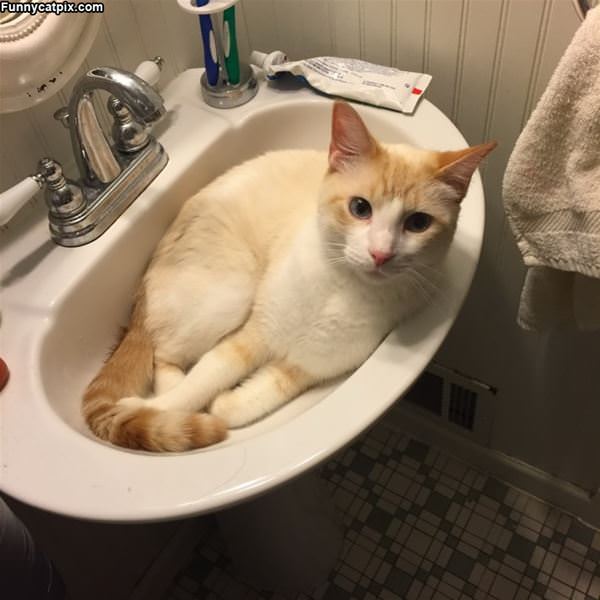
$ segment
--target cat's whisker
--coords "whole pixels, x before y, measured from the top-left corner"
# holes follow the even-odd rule
[[[439,304],[441,301],[442,295],[439,293],[441,288],[437,287],[430,287],[429,289],[425,288],[422,288],[427,295],[426,301],[430,304]],[[418,284],[421,285],[423,284]]]
[[[436,283],[429,279],[425,277],[417,271],[411,273],[414,280],[418,282],[420,286],[429,293],[433,295],[439,291],[439,287]]]
[[[351,247],[349,247],[346,252],[346,257],[354,264],[359,265],[363,265],[362,257],[358,251]]]
[[[437,286],[430,280],[423,276],[423,274],[413,268],[409,267],[407,270],[407,274],[409,275],[408,280],[410,283],[414,284],[414,288],[418,290],[428,303],[434,299],[438,290]]]
[[[411,266],[411,271],[416,274],[420,277],[429,282],[432,284],[435,284],[435,279],[430,278],[430,276],[424,274],[421,270],[422,266],[420,265],[416,265],[412,267]],[[437,271],[432,270],[430,271],[432,275],[439,276],[441,273]]]
[[[434,299],[439,293],[441,289],[441,285],[437,282],[430,279],[426,278],[422,274],[416,275],[416,277],[424,287],[429,291]]]
[[[410,261],[412,262],[403,263],[399,266],[401,271],[406,271],[415,272],[419,274],[419,276],[423,277],[433,282],[435,280],[442,276],[442,271],[432,266],[416,261]],[[428,274],[424,273],[425,270]],[[431,277],[433,279],[428,279]]]
[[[423,298],[428,303],[431,297],[427,290],[420,283],[417,279],[411,278],[408,281],[412,286],[414,290],[416,290],[417,295]]]
[[[338,257],[336,258],[331,258],[327,259],[327,263],[332,265],[339,264],[347,262],[345,258],[343,257]]]
[[[425,271],[429,273],[433,276],[437,278],[441,278],[443,276],[443,272],[438,268],[432,266],[425,263],[416,262],[414,265],[415,268],[420,271]]]
[[[417,282],[411,278],[406,278],[405,282],[409,287],[412,294],[417,297],[420,298],[422,297],[422,290],[419,286]]]

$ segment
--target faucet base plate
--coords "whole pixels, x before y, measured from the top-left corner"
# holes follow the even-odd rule
[[[123,170],[119,177],[104,189],[83,211],[72,217],[64,219],[51,218],[49,225],[51,237],[56,244],[67,247],[76,247],[84,245],[100,237],[150,184],[166,166],[168,162],[168,156],[161,145],[155,140],[151,140],[147,147],[136,154]]]

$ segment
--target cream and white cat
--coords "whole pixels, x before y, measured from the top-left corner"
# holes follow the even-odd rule
[[[419,291],[446,253],[453,237],[461,203],[477,165],[496,146],[493,142],[459,151],[435,152],[402,145],[385,146],[375,141],[352,106],[338,101],[333,106],[332,131],[329,153],[299,150],[272,152],[237,166],[212,182],[187,202],[157,248],[139,289],[128,332],[84,394],[83,411],[90,428],[101,438],[121,446],[154,451],[181,451],[213,444],[225,438],[227,429],[243,426],[264,417],[305,390],[354,369],[366,359],[384,337],[398,322],[425,302]]]

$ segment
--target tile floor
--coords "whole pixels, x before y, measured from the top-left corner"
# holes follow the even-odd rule
[[[466,464],[405,435],[389,430],[383,422],[324,467],[322,472],[344,517],[346,532],[343,552],[328,582],[310,598],[317,600],[600,600],[600,533],[556,509],[477,471]],[[192,562],[178,577],[166,596],[167,600],[279,600],[285,597],[275,593],[255,590],[237,581],[216,529],[211,538],[196,549]],[[307,595],[299,595],[297,600],[307,600]]]

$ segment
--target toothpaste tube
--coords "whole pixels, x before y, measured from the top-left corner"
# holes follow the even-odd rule
[[[427,74],[409,72],[370,63],[356,59],[329,57],[320,57],[290,62],[282,52],[277,51],[269,54],[254,51],[251,56],[251,62],[263,69],[269,79],[276,79],[280,74],[288,73],[305,79],[310,86],[326,94],[343,97],[409,114],[413,113],[420,98],[433,78]]]

